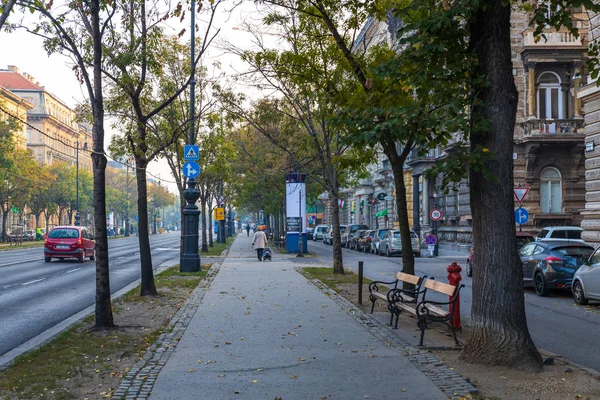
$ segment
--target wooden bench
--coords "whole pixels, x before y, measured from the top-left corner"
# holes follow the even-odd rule
[[[451,323],[454,308],[458,299],[458,294],[465,285],[455,286],[440,282],[428,278],[424,284],[424,293],[423,298],[416,306],[415,311],[417,319],[417,325],[421,331],[420,344],[422,347],[425,331],[433,323],[443,323],[451,329],[454,340],[457,345],[459,344],[457,339],[455,330]],[[425,299],[425,292],[428,290],[452,297],[452,301],[442,302]],[[447,310],[440,307],[441,306],[447,306]]]
[[[372,303],[372,308],[371,313],[374,313],[375,302],[379,299],[383,300],[387,302],[387,307],[391,314],[390,325],[397,329],[399,315],[401,311],[412,304],[412,310],[416,308],[417,302],[420,295],[424,296],[425,290],[421,290],[422,284],[427,277],[419,277],[399,271],[396,275],[396,280],[391,282],[375,281],[371,282],[369,286],[369,298]],[[399,282],[413,284],[415,288],[411,290],[398,287]],[[388,288],[392,285],[391,289],[381,291],[384,285]],[[396,322],[394,326],[394,315],[396,318]],[[412,313],[416,315],[417,312]]]

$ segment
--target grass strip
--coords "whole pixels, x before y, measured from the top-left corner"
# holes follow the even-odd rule
[[[339,285],[346,284],[358,284],[358,275],[351,270],[344,269],[344,274],[337,274],[333,272],[333,268],[323,267],[304,267],[302,270],[305,276],[311,279],[318,279],[326,285],[334,290],[339,290]],[[363,285],[369,285],[372,281],[363,277]]]
[[[215,240],[213,243],[213,247],[208,247],[208,252],[202,252],[202,248],[200,246],[199,252],[201,257],[204,256],[220,256],[224,250],[229,249],[236,237],[235,233],[232,237],[226,237],[226,243],[217,243]]]

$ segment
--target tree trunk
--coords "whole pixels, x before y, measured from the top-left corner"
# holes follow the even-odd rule
[[[415,275],[415,264],[414,255],[412,249],[412,241],[410,235],[410,227],[407,206],[406,188],[404,181],[404,163],[413,145],[411,140],[406,145],[399,156],[396,149],[396,143],[390,141],[382,144],[384,151],[391,165],[394,177],[397,206],[397,210],[399,221],[399,226],[401,235],[402,255],[402,269],[404,273]],[[404,282],[403,287],[409,290],[415,288],[412,284]]]
[[[7,219],[10,210],[8,206],[5,211],[3,208],[2,213],[3,216],[2,221],[2,241],[4,241],[4,243],[7,239]]]
[[[94,182],[94,204],[96,267],[96,285],[95,328],[113,328],[114,324],[111,302],[111,297],[109,273],[108,243],[106,230],[105,171],[107,162],[104,152],[104,115],[101,72],[101,62],[102,56],[99,12],[100,14],[100,0],[90,0],[90,17],[92,21],[93,49],[94,56],[93,61],[93,97],[90,93],[94,118],[93,125],[93,151],[92,155]],[[80,64],[80,68],[86,67]]]
[[[146,159],[141,157],[136,157],[136,181],[138,193],[138,236],[140,253],[141,269],[141,283],[140,296],[154,295],[158,294],[155,286],[153,274],[151,250],[149,240],[149,230],[147,192],[146,167],[148,163]]]
[[[329,193],[329,198],[333,205],[332,210],[332,227],[333,231],[332,235],[333,241],[333,273],[344,274],[343,259],[341,243],[340,223],[339,216],[338,195],[331,189]]]
[[[208,209],[210,210],[208,213],[208,221],[209,219],[208,225],[208,229],[209,247],[214,247],[213,236],[213,210],[212,205],[209,198]]]
[[[472,330],[461,356],[462,360],[472,363],[505,366],[529,370],[539,370],[542,365],[542,359],[533,342],[528,331],[524,306],[523,273],[517,250],[513,209],[513,142],[518,96],[512,75],[510,21],[510,4],[501,0],[490,0],[474,16],[471,26],[470,47],[479,60],[478,73],[485,76],[489,84],[474,89],[481,104],[473,107],[472,121],[476,128],[481,128],[483,122],[490,125],[489,131],[471,129],[471,148],[473,152],[488,149],[493,158],[486,163],[486,168],[496,179],[488,179],[480,169],[470,168],[470,192],[476,267],[473,278]]]

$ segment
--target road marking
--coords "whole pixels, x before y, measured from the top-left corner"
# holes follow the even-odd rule
[[[181,249],[177,248],[160,248],[160,247],[153,250],[160,251],[178,251]]]
[[[71,273],[79,270],[82,268],[75,268],[77,269],[73,269],[66,272],[67,273]]]
[[[21,284],[23,286],[31,284],[42,281],[43,281],[47,278],[42,278],[40,279],[39,279],[31,281]]]
[[[41,258],[37,257],[36,258],[24,260],[9,263],[1,264],[0,263],[0,267],[13,265],[27,262],[34,261],[39,261],[40,259]]]

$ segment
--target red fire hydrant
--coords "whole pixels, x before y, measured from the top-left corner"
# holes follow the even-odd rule
[[[462,269],[456,262],[452,262],[452,264],[447,267],[448,276],[447,277],[449,284],[458,287],[462,278],[460,273]],[[452,316],[451,323],[455,330],[462,330],[460,318],[460,295],[456,294],[457,299],[454,304]],[[454,296],[450,296],[450,302],[454,301]]]

